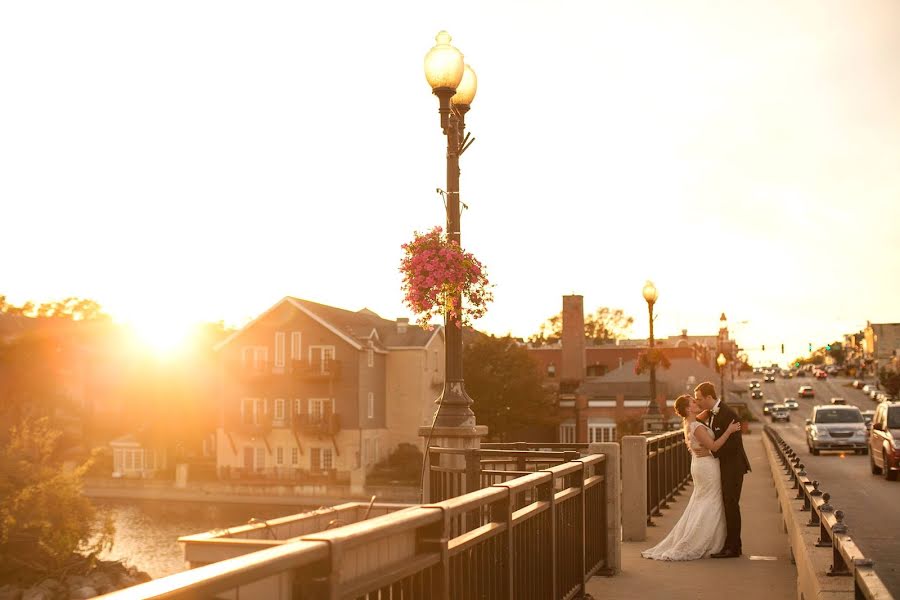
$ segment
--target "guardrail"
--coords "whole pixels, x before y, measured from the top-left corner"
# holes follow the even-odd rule
[[[616,510],[608,511],[608,498],[617,498],[618,459],[607,460],[605,453],[578,457],[432,504],[413,506],[387,515],[309,535],[291,543],[232,558],[103,596],[106,600],[193,599],[225,594],[230,598],[312,600],[356,598],[431,598],[442,600],[473,598],[567,600],[583,597],[587,579],[604,571],[616,549],[609,547],[618,537]]]
[[[777,451],[779,460],[797,493],[794,499],[803,501],[802,512],[809,512],[810,516],[806,526],[819,529],[819,538],[815,546],[822,548],[832,548],[832,564],[827,574],[836,577],[853,577],[854,595],[856,599],[876,600],[890,600],[894,597],[873,569],[874,561],[865,557],[859,548],[849,535],[849,527],[844,523],[845,513],[841,510],[835,510],[830,503],[831,495],[821,491],[819,481],[810,479],[800,458],[787,442],[783,440],[779,433],[769,426],[765,426],[765,431]]]
[[[690,478],[691,458],[682,429],[655,435],[645,433],[647,448],[646,456],[647,464],[647,510],[647,525],[653,525],[652,517],[661,515],[660,510],[668,507],[667,503],[674,500],[684,488]]]

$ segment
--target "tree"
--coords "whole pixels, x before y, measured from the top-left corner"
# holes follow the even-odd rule
[[[601,307],[585,317],[584,334],[587,342],[593,344],[600,344],[626,338],[628,332],[633,324],[633,318],[626,315],[622,309],[613,309],[606,307]],[[561,339],[562,329],[562,312],[548,319],[539,326],[538,332],[530,337],[528,341],[535,346],[540,346],[557,343]]]
[[[843,346],[841,342],[833,342],[826,346],[826,351],[829,356],[833,359],[835,364],[839,365],[843,365],[845,358],[845,353]]]
[[[880,384],[888,394],[896,398],[900,393],[900,372],[882,367],[879,372],[879,380]]]
[[[525,430],[534,427],[548,427],[555,424],[555,405],[549,392],[543,388],[540,369],[525,347],[518,344],[510,337],[484,336],[466,347],[465,378],[467,391],[475,400],[473,407],[478,424],[488,425],[490,439],[501,441],[528,441],[515,439],[519,435],[526,435]]]
[[[53,430],[47,418],[25,419],[11,429],[7,441],[0,446],[0,580],[20,579],[25,580],[66,570],[70,567],[85,563],[81,551],[94,555],[111,544],[113,530],[110,518],[100,519],[91,503],[81,492],[81,478],[90,466],[90,460],[72,469],[63,469],[58,455],[61,432]]]

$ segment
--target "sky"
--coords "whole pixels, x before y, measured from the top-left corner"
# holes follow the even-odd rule
[[[388,319],[411,315],[401,300],[400,248],[413,234],[444,222],[443,205],[434,189],[445,187],[445,141],[439,126],[437,103],[423,76],[423,57],[444,28],[478,75],[478,91],[466,123],[476,141],[461,159],[462,245],[486,263],[496,300],[476,326],[491,333],[528,336],[560,309],[562,294],[582,294],[587,311],[606,305],[634,315],[633,337],[647,336],[647,310],[640,291],[648,278],[658,286],[656,335],[715,332],[724,311],[739,342],[758,360],[786,360],[873,322],[900,322],[900,202],[900,3],[890,0],[725,3],[637,0],[622,2],[539,0],[459,2],[210,2],[186,0],[143,3],[118,1],[0,3],[0,292],[16,302],[82,296],[98,300],[115,318],[164,333],[198,320],[243,324],[288,294],[352,310],[368,307]],[[787,355],[771,351],[784,342]]]

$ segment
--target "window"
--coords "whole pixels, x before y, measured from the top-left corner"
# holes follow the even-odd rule
[[[328,448],[310,448],[310,469],[313,471],[328,470],[333,468],[333,460],[332,449]]]
[[[367,349],[367,366],[369,367],[373,367],[374,365],[374,351],[372,348],[368,348],[370,349]]]
[[[334,403],[333,399],[309,399],[309,413],[311,421],[321,421],[329,417],[334,411]]]
[[[156,470],[156,461],[155,450],[148,449],[144,451],[144,459],[146,469],[151,470]]]
[[[294,467],[295,466],[299,465],[299,448],[295,447],[294,447],[292,448],[291,449],[291,463]]]
[[[588,425],[588,443],[601,442],[616,442],[616,423],[609,421],[595,421],[589,420]]]
[[[547,367],[547,377],[550,378],[554,378],[556,374],[556,369],[555,364],[551,362]]]
[[[137,470],[143,470],[143,450],[133,450],[134,456],[134,468]]]
[[[575,443],[576,438],[575,425],[574,421],[569,421],[560,424],[559,431],[559,435],[560,443]]]
[[[374,451],[373,452],[374,456],[373,457],[373,462],[375,463],[379,462],[380,458],[380,455],[379,442],[378,438],[375,438],[373,442]]]
[[[264,346],[248,346],[242,348],[242,351],[241,355],[243,368],[260,370],[265,369],[268,355],[268,348]]]
[[[284,448],[282,447],[277,447],[276,450],[276,465],[281,466],[284,464]]]
[[[285,417],[285,412],[284,407],[285,403],[284,399],[279,399],[274,400],[274,419],[276,420],[283,421]]]
[[[294,400],[294,414],[298,415],[303,414],[302,407],[302,399],[298,398]]]
[[[374,392],[368,392],[367,405],[367,415],[370,419],[374,418],[374,410],[375,412],[374,404],[375,406],[374,397]]]
[[[134,456],[132,451],[127,450],[124,452],[125,458],[125,470],[134,470]]]
[[[309,346],[309,363],[312,368],[319,370],[320,373],[329,373],[330,363],[335,359],[335,351],[334,346]]]
[[[290,355],[290,360],[297,360],[301,359],[301,332],[295,331],[291,332]]]
[[[255,451],[255,471],[260,472],[264,470],[265,466],[265,448],[256,448]]]
[[[275,333],[275,367],[284,367],[285,363],[285,333],[280,331]]]
[[[365,465],[371,464],[371,455],[372,457],[371,448],[371,441],[368,437],[364,440],[363,463]]]

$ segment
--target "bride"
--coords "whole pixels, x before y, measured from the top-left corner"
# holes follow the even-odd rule
[[[726,539],[726,525],[720,475],[719,460],[711,455],[723,445],[729,436],[740,430],[740,424],[733,421],[722,435],[716,440],[710,428],[699,421],[697,417],[701,410],[691,395],[681,395],[674,403],[675,412],[683,418],[685,438],[692,456],[691,471],[694,489],[683,515],[667,537],[654,547],[640,553],[644,558],[671,561],[696,560],[720,549]]]

